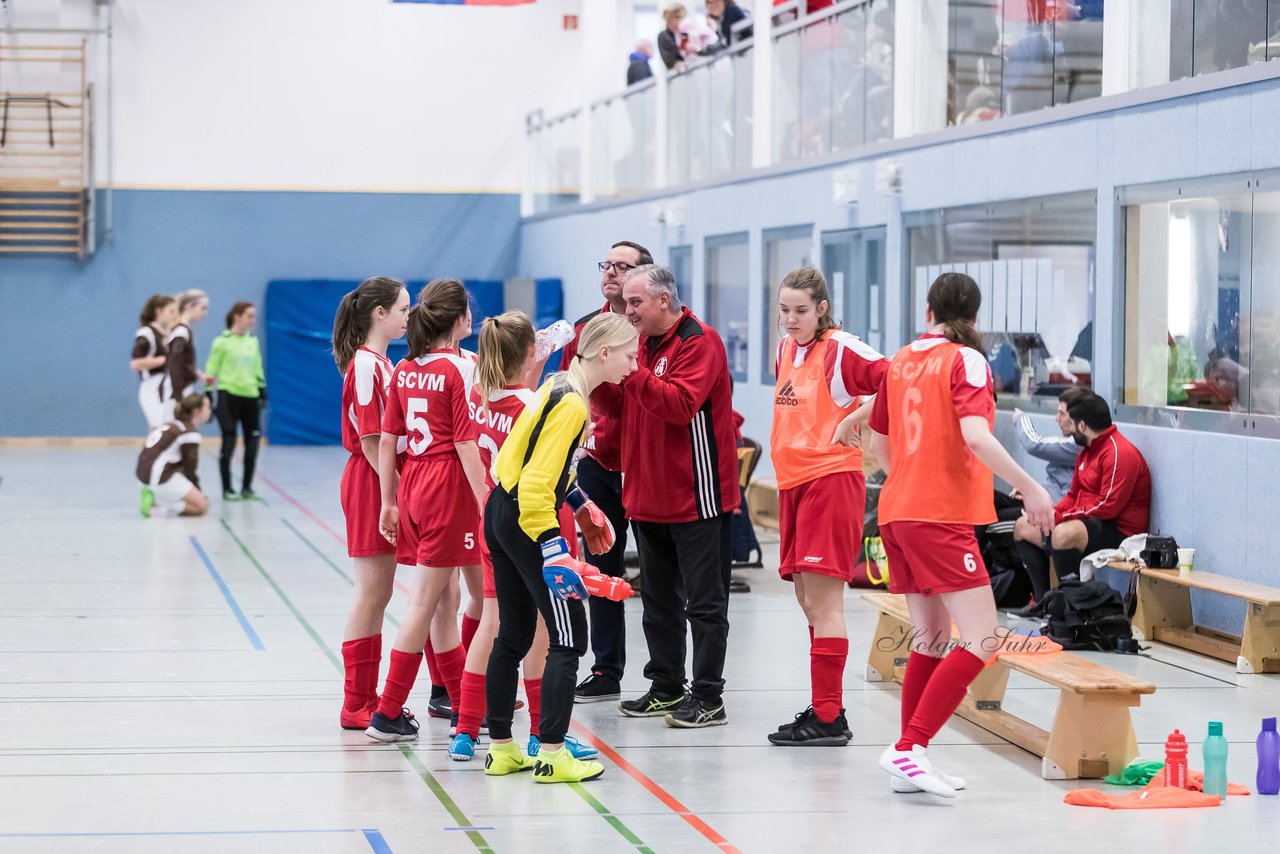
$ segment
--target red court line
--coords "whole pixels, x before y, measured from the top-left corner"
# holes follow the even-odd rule
[[[688,823],[703,836],[727,854],[741,854],[740,850],[736,848],[701,818],[692,812],[671,794],[621,756],[618,752],[582,723],[574,720],[570,726],[584,736],[615,764],[639,783],[673,812]]]
[[[347,543],[344,536],[335,531],[307,507],[296,499],[263,473],[259,472],[258,477],[291,504],[345,547]],[[410,590],[397,579],[394,583],[396,588],[406,595],[410,595]]]

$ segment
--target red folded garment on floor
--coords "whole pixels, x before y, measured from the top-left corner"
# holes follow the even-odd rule
[[[1077,790],[1069,793],[1064,797],[1064,803],[1088,807],[1098,807],[1116,810],[1129,809],[1154,809],[1216,807],[1223,801],[1222,797],[1180,788],[1160,786],[1122,795],[1108,795],[1097,789],[1090,788]]]

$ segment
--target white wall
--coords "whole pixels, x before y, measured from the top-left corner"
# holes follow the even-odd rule
[[[503,8],[425,5],[365,0],[115,0],[116,184],[137,187],[519,192],[524,115],[537,106],[554,113],[580,104],[582,30],[563,31],[563,14],[582,14],[585,0],[539,0],[534,5]]]

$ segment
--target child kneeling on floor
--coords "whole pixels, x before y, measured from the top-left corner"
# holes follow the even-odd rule
[[[176,403],[173,420],[156,427],[148,436],[138,459],[136,474],[142,485],[141,515],[145,518],[172,516],[198,516],[207,513],[208,499],[200,489],[197,469],[201,436],[197,428],[211,418],[211,406],[207,396],[199,394],[188,394]]]

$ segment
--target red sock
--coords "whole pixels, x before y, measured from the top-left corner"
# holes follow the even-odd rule
[[[363,688],[363,678],[367,669],[363,664],[367,654],[367,647],[371,638],[361,638],[343,642],[341,649],[344,665],[344,696],[343,707],[345,711],[353,712],[361,710],[367,701]]]
[[[378,689],[382,647],[382,635],[380,633],[369,638],[368,655],[366,662],[366,668],[363,674],[361,687],[368,703],[376,703],[378,699]]]
[[[929,656],[918,652],[910,652],[902,686],[900,722],[902,733],[906,730],[914,714],[925,688],[933,674],[942,662],[942,658]]]
[[[895,747],[900,750],[910,750],[912,745],[927,747],[931,738],[937,733],[955,711],[963,699],[968,687],[984,669],[985,661],[962,647],[956,647],[944,657],[925,687],[910,722]]]
[[[452,702],[458,702],[461,697],[461,682],[466,660],[466,651],[460,644],[453,649],[436,655],[438,665],[441,671],[441,677]]]
[[[464,650],[469,650],[470,644],[480,625],[480,621],[464,613],[461,622],[461,642]]]
[[[439,667],[438,659],[431,642],[429,636],[424,646],[424,652],[428,667],[432,685],[435,686],[443,686],[444,684]]]
[[[842,682],[848,651],[848,638],[818,637],[813,642],[811,649],[811,670],[812,704],[817,717],[825,723],[832,723],[842,711]]]
[[[540,727],[541,693],[542,679],[531,679],[525,678],[524,683],[527,697],[530,720],[530,735],[539,735]]]
[[[392,648],[389,658],[389,668],[382,696],[377,710],[390,719],[399,717],[417,676],[423,657],[420,653],[405,652]]]
[[[461,678],[460,689],[460,701],[455,707],[458,717],[457,734],[465,733],[478,740],[480,725],[486,712],[486,698],[485,675],[464,671]]]

